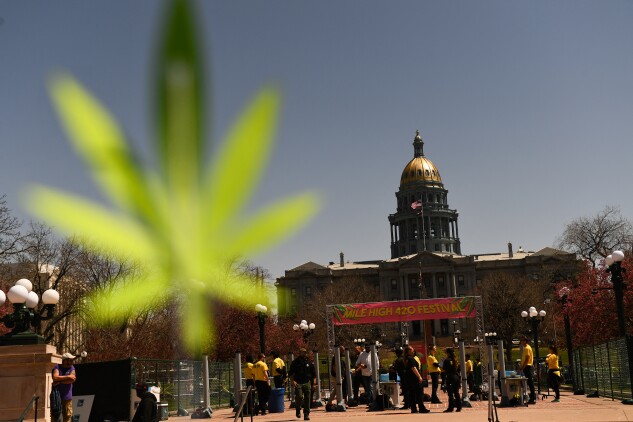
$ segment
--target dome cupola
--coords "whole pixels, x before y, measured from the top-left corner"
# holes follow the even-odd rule
[[[433,162],[424,156],[424,143],[418,130],[413,141],[414,157],[406,165],[401,174],[399,189],[396,193],[397,205],[396,213],[389,216],[391,228],[391,244],[392,258],[403,256],[424,251],[443,254],[461,254],[457,223],[458,215],[457,211],[449,208],[447,200],[448,189],[446,190],[439,172]]]

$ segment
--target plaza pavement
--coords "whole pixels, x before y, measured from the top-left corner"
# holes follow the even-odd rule
[[[562,391],[560,403],[551,403],[552,397],[545,400],[539,400],[537,404],[526,407],[497,408],[498,421],[505,422],[547,422],[551,421],[562,422],[570,421],[572,422],[633,421],[633,406],[620,404],[620,401],[607,398],[588,398],[584,396],[575,396],[569,391]],[[480,421],[488,421],[488,410],[487,401],[481,402],[472,402],[473,407],[464,409],[459,413],[442,413],[446,408],[447,398],[440,396],[443,404],[425,404],[431,409],[431,413],[425,414],[412,414],[407,410],[389,410],[378,412],[368,412],[366,406],[348,408],[346,412],[325,412],[324,407],[320,407],[311,411],[310,416],[311,421],[329,420],[333,422],[339,420],[360,421],[364,422],[385,421],[411,422],[420,420],[449,422]],[[255,416],[253,420],[259,422],[277,422],[303,421],[303,417],[299,419],[295,418],[295,410],[288,408],[290,402],[286,401],[285,413],[274,413],[263,416]],[[213,419],[227,420],[233,420],[235,414],[229,409],[214,409]],[[185,417],[170,417],[169,421],[178,421],[191,420],[190,416]],[[250,421],[250,416],[243,419]]]

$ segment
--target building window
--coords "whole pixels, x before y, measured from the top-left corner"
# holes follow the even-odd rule
[[[458,285],[463,287],[465,285],[464,276],[462,275],[458,275]]]
[[[448,321],[447,319],[444,319],[440,320],[440,332],[442,336],[448,335],[449,331],[448,330],[449,326]]]
[[[397,280],[395,279],[391,279],[391,290],[397,290]]]
[[[306,297],[312,297],[311,287],[306,287],[305,290]]]
[[[296,297],[297,295],[297,293],[296,288],[291,288],[290,294],[291,292],[291,297]]]
[[[438,288],[445,288],[445,281],[443,276],[438,276]]]
[[[424,277],[424,284],[425,288],[427,291],[431,291],[431,281],[430,277],[426,276],[428,277]]]

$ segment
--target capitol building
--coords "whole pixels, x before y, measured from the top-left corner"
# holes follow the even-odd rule
[[[575,270],[577,263],[576,255],[548,247],[536,251],[514,250],[512,244],[508,243],[507,248],[498,253],[462,255],[458,224],[459,213],[449,206],[448,193],[437,167],[424,153],[424,142],[418,131],[413,139],[413,158],[405,164],[400,176],[394,213],[387,216],[390,228],[390,258],[355,262],[346,262],[342,252],[338,261],[321,264],[309,261],[285,271],[285,275],[276,279],[278,307],[280,315],[295,315],[322,288],[353,278],[360,279],[377,289],[381,301],[468,296],[475,294],[477,285],[491,275],[500,273],[525,276],[535,280],[547,278],[552,280],[570,276]],[[430,327],[431,335],[441,338],[450,336],[449,320],[433,321]],[[414,338],[421,333],[422,327],[413,322],[410,335]]]

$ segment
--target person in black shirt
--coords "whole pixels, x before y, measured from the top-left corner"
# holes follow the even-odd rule
[[[420,372],[420,365],[415,358],[415,352],[413,347],[409,345],[406,349],[407,356],[406,365],[406,375],[407,379],[406,383],[408,388],[409,400],[409,404],[411,409],[411,413],[427,413],[431,411],[425,407],[423,403],[422,390],[422,386],[423,378]]]
[[[157,400],[155,395],[149,391],[147,384],[143,382],[135,384],[136,394],[141,400],[133,417],[132,422],[158,422],[160,419],[158,413]]]
[[[403,405],[401,409],[410,409],[409,398],[407,382],[405,357],[403,355],[403,348],[399,347],[395,349],[396,359],[393,364],[394,369],[400,379],[400,383],[403,395]]]
[[[451,348],[447,348],[446,351],[447,357],[444,359],[442,367],[445,375],[446,387],[449,400],[448,408],[443,412],[451,412],[455,410],[460,413],[462,406],[461,399],[459,393],[460,385],[459,364],[455,356],[454,350]]]
[[[315,387],[316,371],[313,363],[308,358],[307,351],[304,347],[299,350],[299,355],[291,364],[288,373],[295,391],[295,403],[296,417],[300,418],[301,407],[303,406],[304,416],[304,420],[309,420],[311,394]]]

